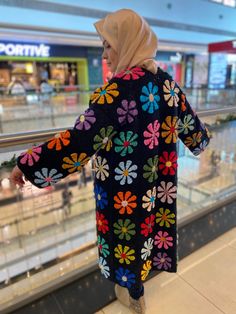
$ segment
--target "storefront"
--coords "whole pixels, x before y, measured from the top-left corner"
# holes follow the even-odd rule
[[[50,45],[43,43],[24,43],[0,41],[0,87],[7,88],[15,80],[22,82],[26,90],[37,89],[42,81],[46,81],[53,86],[68,86],[79,85],[81,90],[88,90],[89,88],[88,68],[87,55],[87,48],[85,47],[66,46],[58,45]]]
[[[223,89],[232,87],[236,87],[236,40],[232,40],[234,41],[229,41],[214,43],[208,45],[208,50],[210,55],[209,70],[209,77],[208,84],[209,88],[219,89]]]

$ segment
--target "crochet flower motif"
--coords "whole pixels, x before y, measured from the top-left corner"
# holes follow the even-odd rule
[[[100,254],[101,254],[106,258],[109,254],[110,256],[109,246],[106,242],[104,238],[103,238],[99,235],[98,234],[97,241],[98,247]]]
[[[157,119],[152,123],[151,123],[147,126],[147,130],[145,130],[143,134],[145,139],[144,142],[145,145],[148,146],[149,150],[150,149],[156,148],[154,147],[158,145],[158,139],[160,134],[159,132],[160,124]]]
[[[119,90],[118,92],[117,87],[118,87],[116,83],[112,83],[111,85],[108,83],[99,88],[98,87],[92,95],[91,95],[90,99],[92,103],[103,104],[108,103],[106,104],[110,104],[113,103],[115,96],[116,98],[119,94]]]
[[[160,97],[158,94],[158,87],[151,82],[149,82],[147,86],[143,86],[142,90],[142,94],[140,97],[140,101],[145,104],[142,105],[143,112],[144,111],[146,111],[151,114],[159,108],[159,106],[158,102],[160,101]]]
[[[129,288],[135,283],[135,274],[133,273],[129,270],[125,268],[121,267],[119,267],[116,271],[115,269],[116,278],[121,286]]]
[[[86,153],[81,153],[78,157],[78,154],[77,153],[73,153],[69,156],[72,158],[66,157],[63,158],[64,164],[62,164],[62,168],[65,169],[67,169],[69,173],[75,172],[76,171],[80,171],[83,165],[84,166],[88,162],[90,158]]]
[[[166,151],[165,150],[161,156],[160,155],[159,162],[159,169],[162,170],[162,174],[165,175],[175,175],[178,164],[177,166],[177,155],[175,151],[173,151],[169,153]]]
[[[98,229],[98,231],[100,231],[104,234],[108,232],[109,230],[108,224],[108,220],[106,219],[105,218],[104,214],[97,212],[96,213],[96,222]]]
[[[169,80],[165,80],[163,87],[164,94],[164,98],[166,102],[167,100],[168,106],[172,107],[175,106],[177,107],[178,105],[179,99],[178,95],[179,91],[179,88],[175,87],[176,84],[175,81],[171,81],[171,84]]]
[[[147,160],[147,164],[144,165],[143,170],[144,170],[143,177],[148,180],[149,183],[151,183],[157,179],[158,175],[157,173],[158,169],[158,157],[157,155],[152,158],[150,158]]]
[[[160,181],[160,186],[158,186],[158,192],[157,196],[160,201],[164,203],[167,202],[168,204],[172,204],[174,200],[172,199],[176,199],[177,195],[177,187],[171,182]]]
[[[168,257],[167,253],[164,252],[164,253],[159,252],[153,259],[153,266],[156,266],[158,270],[159,269],[163,269],[166,270],[170,268],[171,268],[171,264],[172,260],[170,257]]]
[[[147,277],[152,267],[151,264],[152,266],[152,262],[151,260],[147,260],[143,265],[143,269],[141,271],[141,280],[143,280],[144,281]]]
[[[179,118],[178,125],[178,133],[188,134],[188,133],[194,129],[194,120],[191,114],[189,114],[185,116],[183,121],[180,119]]]
[[[94,169],[96,173],[96,178],[102,180],[100,181],[105,181],[109,176],[109,166],[106,159],[101,157],[102,156],[97,156],[95,160]]]
[[[135,140],[138,138],[138,135],[133,133],[132,131],[127,131],[129,132],[120,132],[118,136],[114,139],[114,143],[116,144],[115,148],[115,152],[120,153],[121,156],[123,157],[129,154],[133,153],[134,149],[138,144],[139,143]]]
[[[106,260],[102,257],[100,257],[99,260],[98,264],[101,271],[101,272],[105,277],[106,278],[110,277],[110,269],[108,265],[107,264]]]
[[[37,162],[40,158],[39,154],[40,156],[42,149],[41,145],[36,147],[33,147],[29,149],[25,152],[20,155],[21,158],[20,161],[21,164],[28,164],[28,166],[33,166],[35,162]]]
[[[161,126],[164,131],[161,132],[161,136],[164,138],[166,143],[169,144],[172,142],[175,143],[177,142],[178,134],[178,124],[177,126],[178,117],[176,116],[167,116],[165,120],[162,124]]]
[[[128,122],[128,123],[132,123],[134,120],[135,116],[139,115],[138,114],[138,110],[136,108],[136,102],[132,100],[133,101],[128,102],[128,100],[122,100],[121,105],[122,106],[117,108],[117,113],[119,117],[118,118],[119,123],[124,123],[124,124]]]
[[[75,124],[75,128],[79,130],[83,130],[83,129],[87,131],[88,130],[91,128],[92,124],[94,124],[96,120],[96,118],[94,114],[94,111],[90,109],[87,109],[83,115],[82,113],[76,121]]]
[[[161,249],[163,246],[166,251],[168,248],[173,246],[173,237],[169,235],[169,233],[165,231],[159,231],[155,237],[154,239],[155,239],[154,245],[157,245],[158,249]]]
[[[119,262],[123,264],[123,263],[130,264],[130,262],[135,260],[135,255],[132,254],[135,254],[135,250],[130,248],[129,246],[123,246],[120,244],[118,244],[116,248],[115,246],[114,252],[115,250],[115,257],[119,259]]]
[[[141,250],[142,255],[141,256],[142,259],[145,260],[151,255],[151,252],[153,248],[153,244],[154,240],[151,238],[148,239],[148,240],[144,242],[144,246]]]
[[[144,209],[147,209],[147,211],[151,211],[155,206],[156,194],[156,187],[153,187],[153,189],[148,190],[144,196],[142,198],[143,203],[142,206]]]
[[[48,149],[53,149],[55,147],[57,151],[61,150],[63,146],[68,146],[70,142],[70,132],[68,131],[64,131],[66,132],[62,132],[55,135],[54,138],[53,138],[49,140],[47,145]]]
[[[35,184],[40,186],[41,187],[46,187],[54,184],[60,180],[63,176],[64,175],[60,173],[55,169],[42,168],[41,171],[36,171],[33,175],[37,178],[33,180]]]
[[[130,240],[132,236],[136,234],[136,233],[135,229],[134,231],[135,225],[130,219],[121,220],[123,219],[118,219],[118,221],[113,224],[114,228],[114,234],[118,235],[119,239],[123,240],[125,238],[126,241],[128,241]]]
[[[100,129],[100,132],[94,138],[94,142],[93,149],[96,151],[100,149],[106,149],[106,151],[110,151],[110,150],[112,146],[112,139],[111,139],[116,132],[113,127],[114,126],[107,126],[109,127]]]
[[[114,196],[114,202],[115,200],[114,208],[119,210],[120,215],[121,214],[125,214],[127,211],[127,214],[132,214],[133,210],[133,209],[137,207],[137,201],[136,203],[137,197],[138,196],[132,195],[133,194],[129,191],[125,191],[127,192],[118,192],[117,195]]]
[[[160,225],[161,227],[164,226],[167,228],[170,228],[171,224],[174,224],[175,222],[175,214],[173,213],[168,209],[161,208],[160,207],[159,212],[156,213],[156,223]]]
[[[133,165],[131,160],[127,160],[126,162],[120,162],[118,167],[116,169],[115,167],[115,172],[117,175],[115,176],[115,180],[120,182],[121,185],[130,184],[134,183],[133,182],[133,179],[137,178],[137,172],[134,172],[138,169],[137,165],[134,164]]]
[[[122,78],[124,80],[136,80],[145,75],[145,73],[141,68],[137,67],[133,68],[129,68],[123,71],[122,71],[115,76],[115,77],[120,78]]]

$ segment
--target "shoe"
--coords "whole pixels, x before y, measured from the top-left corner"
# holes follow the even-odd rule
[[[124,305],[128,307],[130,306],[129,294],[128,289],[117,284],[115,284],[115,293],[118,300]]]
[[[146,312],[146,306],[144,296],[141,296],[138,300],[134,299],[130,296],[129,297],[129,304],[130,302],[129,308],[133,313],[138,314],[145,314]]]

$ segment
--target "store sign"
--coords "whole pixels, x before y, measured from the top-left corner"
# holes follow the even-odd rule
[[[0,42],[0,55],[13,56],[17,56],[36,57],[49,57],[50,55],[50,46],[47,46],[43,44],[38,45],[24,44],[4,43]]]

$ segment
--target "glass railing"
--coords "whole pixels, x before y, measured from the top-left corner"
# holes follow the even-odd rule
[[[0,133],[4,134],[22,132],[48,129],[52,128],[69,127],[73,125],[77,116],[85,110],[88,106],[90,95],[97,86],[90,86],[90,90],[85,90],[83,86],[75,86],[71,87],[67,86],[61,86],[56,88],[55,88],[53,92],[47,94],[43,94],[33,90],[29,91],[24,95],[8,95],[6,91],[2,89],[0,93]],[[236,106],[236,88],[222,90],[206,89],[198,89],[184,89],[188,99],[192,106],[196,111],[203,110],[225,108],[233,107]]]
[[[97,263],[96,231],[95,226],[95,203],[93,195],[93,171],[89,163],[83,172],[73,174],[49,189],[38,189],[27,183],[23,189],[16,189],[11,186],[8,179],[9,171],[1,169],[0,206],[0,311],[29,296],[59,284],[66,279],[84,271],[89,265],[94,267]],[[196,212],[215,205],[229,197],[236,197],[236,144],[235,139],[236,121],[225,122],[220,114],[216,115],[204,112],[203,120],[209,124],[213,137],[207,150],[197,157],[192,155],[179,141],[178,154],[179,152],[178,171],[179,180],[178,187],[178,220],[185,219]],[[22,150],[45,139],[45,135],[56,132],[52,130],[41,134],[26,134],[22,137],[12,136],[9,142],[3,135],[0,137],[1,161],[8,160],[14,153],[18,155]],[[217,119],[221,116],[221,123],[217,123]]]

